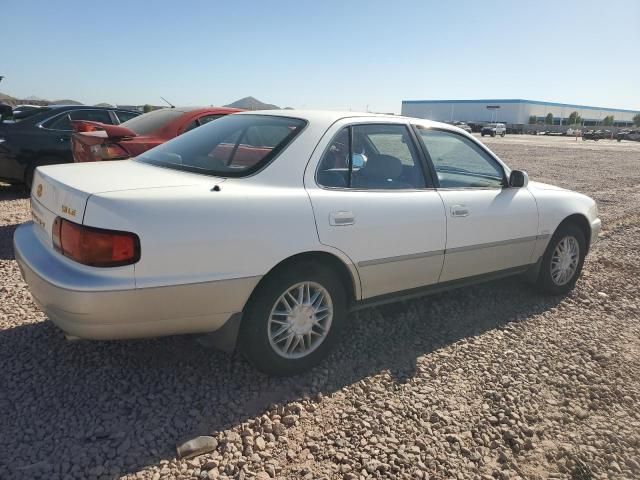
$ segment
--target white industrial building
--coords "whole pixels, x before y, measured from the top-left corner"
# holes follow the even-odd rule
[[[602,125],[603,120],[606,116],[613,115],[615,126],[627,126],[632,125],[634,116],[640,111],[538,101],[521,99],[484,99],[482,100],[403,100],[402,105],[402,115],[445,122],[463,121],[470,123],[477,123],[498,122],[514,125],[525,125],[530,123],[531,116],[535,116],[537,122],[543,122],[550,112],[553,116],[555,125],[564,125],[568,123],[568,118],[572,112],[578,112],[585,126]]]

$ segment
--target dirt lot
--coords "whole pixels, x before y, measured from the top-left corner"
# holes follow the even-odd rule
[[[520,281],[507,280],[451,292],[389,308],[368,310],[355,315],[344,340],[326,363],[305,375],[289,379],[269,379],[255,372],[240,358],[205,349],[188,337],[129,342],[68,343],[35,306],[14,262],[11,240],[16,225],[29,219],[28,202],[16,189],[0,185],[0,478],[303,478],[307,479],[408,478],[640,478],[640,144],[522,136],[482,139],[513,167],[526,169],[532,178],[584,192],[598,201],[605,230],[588,258],[583,277],[573,294],[563,298],[541,298]],[[176,443],[202,434],[216,437],[216,451],[187,461],[176,460]]]

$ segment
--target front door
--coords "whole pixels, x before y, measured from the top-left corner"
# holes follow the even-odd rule
[[[447,236],[445,260],[440,280],[442,282],[504,270],[527,265],[533,262],[532,256],[538,230],[538,212],[535,200],[527,188],[508,188],[503,166],[482,147],[464,135],[448,131],[416,127],[417,135],[422,141],[434,168],[439,182],[438,191],[444,203],[447,220]]]
[[[427,181],[411,130],[403,123],[371,124],[345,120],[333,126],[319,144],[305,176],[305,184],[313,206],[320,242],[343,251],[355,264],[360,275],[363,299],[437,283],[443,264],[446,229],[443,203],[434,186]]]

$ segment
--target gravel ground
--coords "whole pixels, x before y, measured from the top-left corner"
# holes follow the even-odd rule
[[[560,298],[541,298],[520,281],[506,280],[355,314],[344,340],[327,362],[309,373],[289,379],[269,379],[255,372],[241,358],[205,349],[190,337],[124,342],[66,342],[34,304],[13,258],[11,239],[16,225],[28,219],[28,202],[17,189],[0,185],[0,478],[258,478],[350,479],[367,478],[640,478],[640,324],[640,144],[507,135],[505,139],[482,139],[513,167],[525,168],[532,178],[583,191],[598,200],[604,227],[601,240],[588,257],[582,278],[573,294]],[[191,459],[177,460],[176,445],[202,434],[211,452]]]

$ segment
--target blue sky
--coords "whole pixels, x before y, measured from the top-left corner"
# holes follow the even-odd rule
[[[335,108],[399,112],[402,99],[522,98],[634,109],[640,109],[640,1],[536,1],[524,2],[393,0],[324,0],[308,1],[268,0],[198,1],[180,0],[147,2],[113,0],[102,2],[47,0],[1,0],[0,75],[5,75],[0,92],[20,97],[35,95],[50,99],[71,98],[87,103],[160,103],[160,94],[178,105],[225,104],[250,94],[266,102],[301,108]]]

